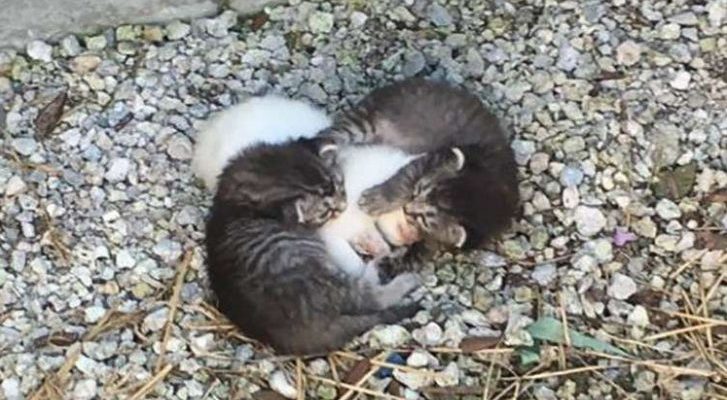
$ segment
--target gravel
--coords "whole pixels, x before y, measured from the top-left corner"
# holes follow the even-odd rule
[[[566,317],[569,328],[622,347],[641,360],[674,359],[679,366],[720,372],[685,335],[672,335],[639,347],[609,339],[615,336],[632,341],[684,327],[684,323],[657,310],[686,312],[684,294],[701,313],[706,294],[709,318],[724,319],[727,299],[723,275],[727,219],[723,190],[727,189],[727,88],[724,61],[727,57],[727,3],[723,0],[636,5],[622,1],[551,2],[545,8],[537,1],[500,2],[491,7],[482,2],[426,1],[318,2],[291,0],[289,5],[270,7],[267,13],[239,20],[232,11],[200,20],[171,22],[165,26],[120,26],[87,36],[68,35],[55,44],[35,40],[22,52],[0,50],[0,195],[0,398],[27,399],[69,359],[63,392],[73,399],[110,398],[115,392],[131,395],[168,364],[174,369],[155,385],[149,397],[195,399],[252,398],[253,393],[266,389],[296,399],[295,364],[275,359],[268,350],[235,338],[214,315],[204,270],[203,228],[211,198],[190,174],[189,161],[198,128],[211,112],[229,107],[252,94],[274,92],[308,100],[335,112],[382,84],[405,76],[424,75],[462,84],[482,98],[513,132],[513,148],[521,176],[522,218],[487,250],[441,257],[427,266],[426,287],[419,299],[425,310],[399,325],[381,326],[350,343],[353,350],[416,348],[393,360],[431,373],[423,374],[398,369],[369,379],[372,390],[399,382],[403,398],[418,399],[430,388],[485,386],[491,357],[497,357],[492,376],[512,377],[510,370],[527,371],[521,346],[540,345],[540,372],[562,369],[559,353],[532,336],[527,327],[541,316]],[[537,399],[643,397],[656,391],[670,398],[699,398],[715,391],[712,381],[683,374],[666,380],[646,366],[610,361],[616,367],[592,374],[554,376],[520,388]],[[65,88],[69,99],[53,132],[40,136],[34,127],[42,109]],[[442,352],[442,347],[457,348],[463,342],[500,340],[515,352],[501,355]],[[335,387],[307,378],[305,391],[308,398],[336,399]],[[304,360],[304,371],[332,379],[330,364],[321,358]],[[567,368],[607,364],[597,357],[581,361],[567,351]],[[189,262],[182,285],[173,288],[183,258]],[[338,374],[344,375],[354,362],[338,357]],[[721,331],[712,329],[715,344],[724,342]],[[169,300],[178,292],[179,307]],[[359,353],[374,358],[378,350]],[[500,379],[498,391],[511,382]],[[693,175],[678,172],[693,167]]]

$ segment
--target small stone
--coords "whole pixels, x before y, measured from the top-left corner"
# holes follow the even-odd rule
[[[228,35],[229,29],[233,27],[237,23],[238,15],[233,11],[227,10],[214,18],[208,19],[203,22],[205,22],[204,27],[208,34],[217,38],[222,38]]]
[[[26,48],[27,53],[30,58],[36,60],[46,62],[52,61],[52,47],[44,42],[39,40],[34,40],[29,43]]]
[[[85,321],[88,323],[95,323],[101,319],[106,313],[106,309],[102,307],[98,306],[93,306],[85,309]]]
[[[554,264],[542,264],[537,266],[536,266],[531,275],[532,279],[536,281],[540,286],[546,286],[555,280],[557,274],[557,270]]]
[[[435,375],[434,379],[437,385],[441,387],[450,387],[455,386],[459,384],[459,377],[460,373],[459,368],[456,362],[450,362],[444,370],[439,373]]]
[[[433,356],[425,351],[420,349],[415,349],[409,356],[406,361],[408,366],[416,368],[420,368],[428,366],[433,357]]]
[[[602,212],[596,208],[585,206],[578,206],[575,210],[574,217],[577,229],[579,233],[585,236],[593,236],[599,233],[606,225],[606,219]]]
[[[398,347],[408,342],[411,336],[407,329],[397,325],[389,325],[373,331],[371,337],[372,347],[384,347],[393,348]]]
[[[418,390],[424,387],[430,386],[433,382],[433,378],[432,374],[423,373],[412,371],[404,371],[396,368],[393,372],[393,377],[399,382],[408,388],[414,390]]]
[[[690,26],[697,25],[699,21],[696,15],[692,12],[686,12],[677,14],[668,18],[669,21],[682,25]]]
[[[270,375],[269,380],[269,384],[271,389],[286,398],[291,399],[297,399],[297,390],[290,380],[285,372],[281,370],[276,370]]]
[[[128,250],[123,249],[118,251],[115,258],[115,265],[120,269],[125,269],[132,268],[136,263],[136,261]]]
[[[4,394],[4,398],[8,400],[19,400],[23,398],[20,388],[20,383],[18,379],[14,378],[7,378],[3,380],[1,386]]]
[[[570,71],[574,70],[577,66],[580,57],[580,53],[567,42],[560,47],[558,60],[556,64],[557,67],[565,71]]]
[[[329,13],[318,11],[311,13],[308,19],[308,23],[309,27],[313,33],[320,33],[318,34],[329,33],[333,29],[334,21],[334,16]]]
[[[651,238],[655,238],[657,231],[657,226],[649,216],[643,218],[636,222],[633,226],[634,232],[644,237]]]
[[[584,178],[584,174],[582,170],[576,166],[571,165],[567,165],[561,171],[559,180],[562,185],[566,187],[574,187],[580,185]]]
[[[358,11],[353,11],[350,16],[351,26],[353,28],[359,28],[363,27],[368,19],[368,17],[365,13]]]
[[[402,67],[402,72],[405,76],[410,77],[415,75],[422,70],[423,70],[426,65],[426,60],[424,56],[421,52],[417,51],[412,51],[407,54],[404,58],[404,63]]]
[[[504,335],[505,337],[504,343],[509,346],[532,346],[534,342],[532,337],[525,328],[533,322],[532,318],[515,312],[511,312],[508,317],[507,324]]]
[[[72,398],[75,400],[89,400],[95,398],[97,394],[97,384],[95,380],[91,379],[82,379],[76,383],[73,390],[73,394]]]
[[[619,300],[625,300],[634,294],[637,290],[636,284],[633,279],[627,276],[620,273],[616,273],[613,277],[609,286],[607,290],[608,295],[613,298]]]
[[[140,282],[131,288],[131,292],[134,297],[140,300],[144,299],[154,293],[154,289],[151,286],[144,282]]]
[[[688,90],[691,79],[691,76],[689,72],[685,71],[680,71],[675,74],[673,78],[670,82],[670,86],[675,89],[680,90]]]
[[[117,28],[116,31],[116,40],[120,42],[121,41],[133,41],[137,39],[137,31],[133,26],[129,25],[125,25]]]
[[[166,263],[174,263],[181,257],[182,253],[182,247],[180,243],[176,241],[172,240],[168,238],[164,238],[157,243],[153,248],[152,251]]]
[[[538,385],[533,392],[533,393],[536,400],[558,400],[558,397],[555,392],[551,389],[544,385]]]
[[[656,384],[656,375],[653,371],[645,370],[639,372],[634,380],[634,388],[639,392],[652,392]]]
[[[131,161],[126,158],[116,158],[111,161],[107,170],[104,176],[109,182],[120,182],[126,179],[128,173],[131,167]]]
[[[164,35],[162,30],[159,26],[153,25],[155,26],[148,26],[144,27],[143,32],[143,39],[149,42],[154,42],[154,43],[163,41]]]
[[[479,77],[483,75],[485,68],[485,64],[481,54],[475,48],[471,48],[467,51],[465,59],[466,59],[465,70],[469,75],[475,77]]]
[[[706,7],[706,11],[708,12],[708,21],[712,27],[717,27],[721,26],[727,15],[727,1],[723,0],[710,0]]]
[[[660,38],[666,40],[674,40],[679,38],[681,34],[681,29],[679,25],[674,23],[669,23],[661,27],[660,32]]]
[[[90,50],[98,51],[104,49],[107,45],[107,38],[103,35],[96,36],[88,37],[85,39],[86,47]]]
[[[183,38],[187,36],[191,31],[190,25],[180,22],[182,21],[174,21],[166,26],[165,31],[166,29],[166,35],[169,40],[178,40]]]
[[[70,69],[78,74],[84,74],[93,71],[98,67],[102,60],[99,56],[89,54],[77,56],[70,63]]]
[[[581,151],[585,149],[585,142],[583,138],[579,136],[570,137],[563,142],[563,151],[567,154],[573,154]]]
[[[535,152],[535,145],[532,141],[528,141],[516,139],[512,141],[512,145],[511,146],[515,154],[515,158],[516,162],[520,165],[526,165],[530,158]]]
[[[14,196],[20,194],[26,190],[27,186],[20,176],[14,175],[8,181],[5,186],[5,196]]]
[[[187,137],[182,135],[174,136],[168,143],[167,148],[167,153],[172,159],[179,160],[187,160],[191,159],[193,151],[191,141]]]
[[[535,153],[530,160],[530,168],[532,172],[536,175],[548,170],[550,157],[547,153]]]
[[[161,330],[165,326],[167,319],[168,313],[168,309],[165,307],[163,307],[147,315],[144,319],[142,325],[144,330],[154,332]]]
[[[453,19],[445,7],[437,3],[432,3],[428,8],[428,15],[432,23],[436,26],[441,27],[445,27],[450,25],[453,23]]]
[[[443,336],[443,332],[440,326],[434,322],[431,322],[425,326],[421,328],[415,329],[412,333],[413,339],[424,346],[435,346],[441,344]]]
[[[191,338],[191,348],[194,354],[198,356],[201,356],[205,354],[209,354],[212,349],[213,349],[215,341],[214,338],[214,334],[210,333]]]
[[[81,53],[82,49],[80,44],[77,38],[73,35],[69,35],[62,39],[60,43],[61,49],[61,54],[65,56],[71,56],[69,57],[75,56]]]
[[[649,325],[649,319],[647,310],[641,305],[636,305],[628,316],[627,321],[628,323],[638,327],[645,327]]]
[[[562,197],[562,203],[564,208],[568,209],[572,209],[576,207],[580,204],[580,193],[577,187],[571,186],[567,187],[563,190]]]
[[[16,152],[24,156],[29,156],[33,154],[37,150],[38,145],[35,139],[27,137],[23,137],[21,138],[17,138],[12,140],[11,145]]]
[[[656,206],[656,211],[659,216],[663,219],[668,220],[676,219],[680,218],[682,214],[680,209],[678,205],[668,199],[661,199]]]
[[[617,62],[623,65],[630,66],[636,64],[640,59],[641,51],[640,46],[636,43],[630,40],[621,43],[616,49],[617,57]]]

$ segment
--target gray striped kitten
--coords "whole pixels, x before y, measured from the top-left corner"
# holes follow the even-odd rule
[[[400,274],[384,286],[379,281],[375,263],[364,264],[358,271],[354,266],[335,266],[316,229],[345,208],[345,196],[336,161],[336,147],[321,139],[301,139],[282,144],[261,144],[246,149],[226,166],[220,177],[206,231],[209,276],[220,310],[248,336],[269,345],[279,353],[300,355],[319,354],[338,349],[351,339],[378,324],[395,322],[413,315],[420,308],[415,304],[401,304],[404,297],[421,283],[416,274]]]
[[[418,228],[426,240],[414,246],[412,255],[426,249],[428,243],[447,248],[472,248],[479,247],[505,229],[519,210],[519,197],[516,162],[510,144],[497,118],[486,109],[478,97],[464,90],[445,83],[419,78],[411,78],[374,90],[354,107],[340,114],[332,126],[320,133],[320,137],[328,137],[340,145],[361,144],[380,144],[392,146],[411,154],[421,154],[388,180],[363,192],[359,202],[361,209],[375,216],[402,207],[410,223]]]

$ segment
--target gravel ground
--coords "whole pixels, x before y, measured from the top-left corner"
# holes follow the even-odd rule
[[[112,398],[128,396],[184,399],[301,397],[331,399],[337,396],[333,380],[346,378],[355,384],[369,369],[377,373],[362,386],[400,398],[472,398],[584,399],[727,398],[727,287],[725,253],[727,242],[727,0],[650,2],[513,0],[428,2],[420,0],[315,2],[290,0],[291,4],[240,21],[230,11],[213,18],[154,26],[124,26],[90,37],[68,37],[56,46],[34,41],[24,53],[0,52],[0,195],[0,398]],[[234,332],[208,305],[202,252],[203,220],[211,199],[190,174],[189,162],[198,124],[213,110],[225,108],[250,94],[274,91],[309,99],[334,111],[387,81],[419,73],[467,85],[503,116],[515,133],[514,144],[521,172],[525,215],[492,250],[438,259],[421,299],[427,310],[400,326],[380,327],[351,344],[350,351],[331,358],[295,362],[278,358]],[[589,354],[569,332],[569,346],[558,346],[529,324],[545,316],[567,321],[567,327],[626,350],[628,357]],[[369,367],[386,358],[397,367],[393,371]],[[392,354],[379,348],[416,348]],[[354,364],[355,353],[374,360]]]

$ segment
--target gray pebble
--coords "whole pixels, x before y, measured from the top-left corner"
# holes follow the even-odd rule
[[[14,150],[20,154],[24,156],[30,156],[35,153],[36,149],[38,148],[38,144],[35,139],[27,137],[23,137],[21,138],[17,138],[12,140],[11,144]]]

